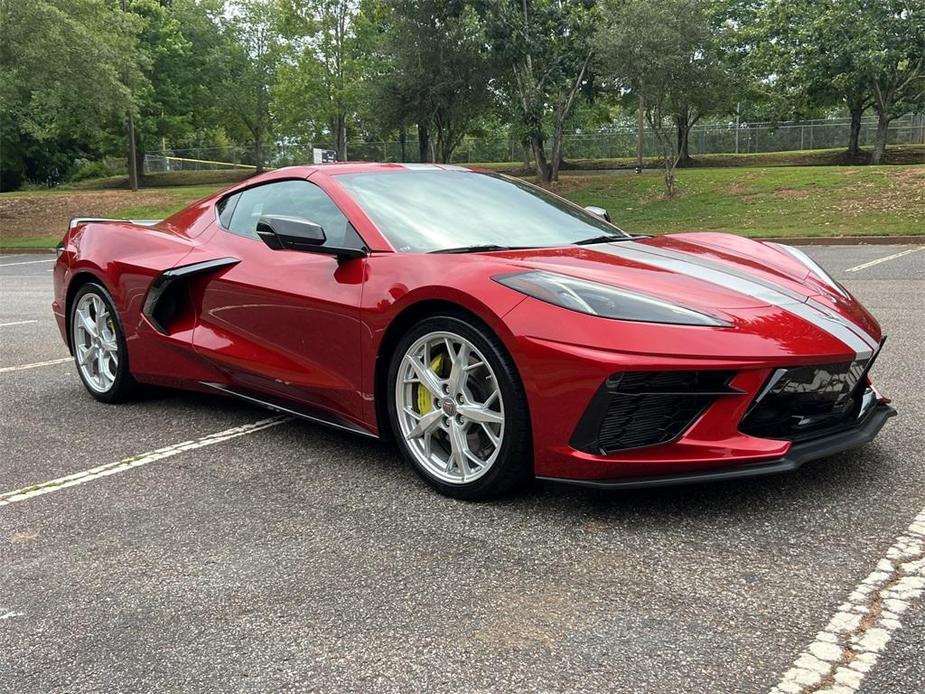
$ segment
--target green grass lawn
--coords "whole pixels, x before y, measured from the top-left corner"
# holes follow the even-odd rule
[[[171,188],[159,188],[156,192],[164,195],[169,199],[149,204],[142,203],[118,208],[111,213],[118,218],[141,219],[163,219],[178,211],[187,205],[211,194],[217,190],[226,186],[227,184],[217,185],[211,184],[198,186],[183,186]]]
[[[663,233],[687,231],[723,231],[756,237],[787,236],[906,235],[925,234],[925,165],[897,166],[745,167],[681,169],[677,173],[677,193],[673,199],[664,198],[662,173],[652,170],[638,175],[627,171],[581,176],[564,176],[552,189],[579,204],[605,206],[618,226],[635,233]],[[226,184],[144,189],[135,194],[128,191],[56,191],[0,194],[0,248],[50,248],[59,241],[71,214],[150,219],[163,218]],[[50,230],[40,234],[29,234],[25,229]]]
[[[664,198],[663,176],[655,171],[563,178],[557,186],[562,195],[581,205],[596,205],[608,208],[615,222],[628,231],[642,233],[662,233],[686,231],[724,231],[750,236],[817,236],[925,234],[925,166],[881,166],[877,167],[796,167],[683,169],[677,172],[677,193],[673,199]]]

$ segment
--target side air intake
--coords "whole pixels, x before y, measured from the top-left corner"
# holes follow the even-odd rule
[[[617,373],[608,378],[596,393],[575,430],[570,443],[576,449],[591,453],[608,455],[615,452],[665,444],[680,438],[718,397],[742,393],[728,385],[735,371],[648,371]]]

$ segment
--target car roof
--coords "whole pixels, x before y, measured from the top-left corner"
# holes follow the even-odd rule
[[[314,165],[297,165],[272,170],[276,178],[280,174],[291,177],[308,177],[314,174],[329,176],[344,174],[382,172],[415,171],[474,171],[475,169],[456,165],[425,163],[403,163],[351,161],[337,162]]]

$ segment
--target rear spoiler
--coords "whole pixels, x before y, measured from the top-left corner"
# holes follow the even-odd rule
[[[112,218],[90,217],[72,217],[69,222],[68,227],[69,231],[79,225],[92,222],[115,222],[128,223],[143,226],[152,226],[163,220],[141,219],[122,219]]]

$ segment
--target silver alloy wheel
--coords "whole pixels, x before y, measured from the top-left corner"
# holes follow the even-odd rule
[[[114,319],[103,299],[94,292],[88,292],[80,298],[74,312],[72,331],[74,353],[78,367],[88,386],[96,392],[105,393],[111,389],[116,379],[119,360],[117,335]]]
[[[442,481],[453,484],[469,483],[483,476],[497,459],[504,440],[505,424],[503,400],[498,381],[486,358],[470,341],[454,333],[441,331],[424,335],[412,344],[405,353],[399,366],[395,386],[395,401],[400,431],[412,454],[428,473]]]

